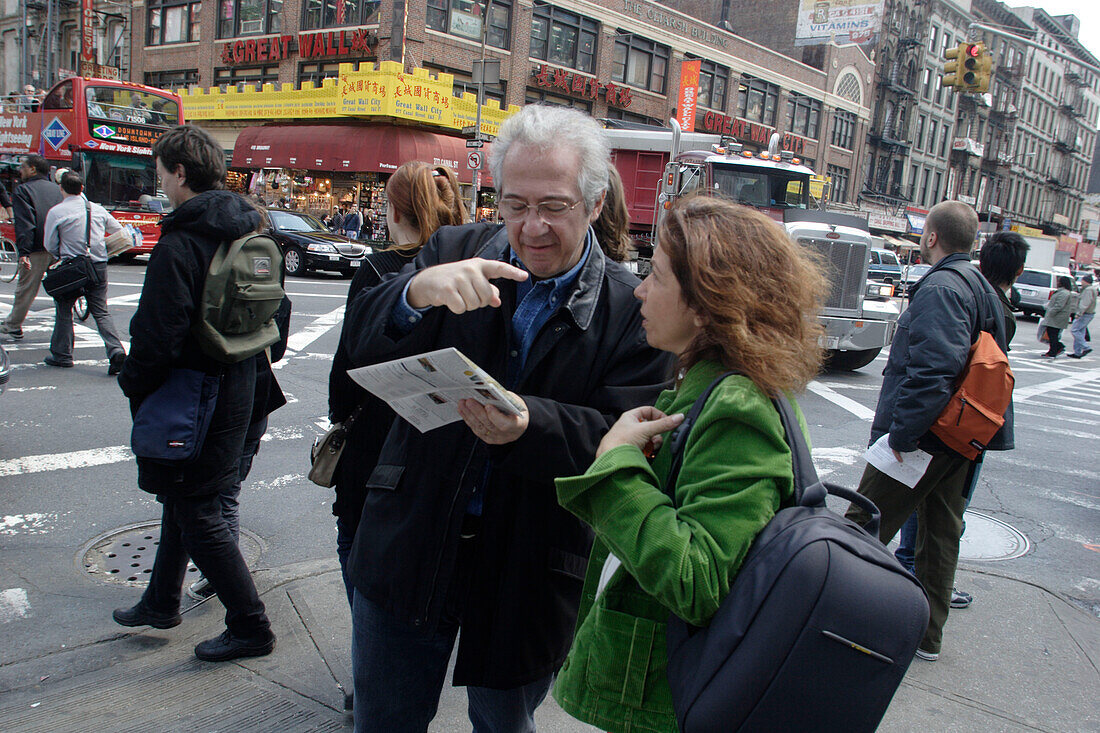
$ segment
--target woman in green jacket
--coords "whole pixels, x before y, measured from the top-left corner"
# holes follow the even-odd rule
[[[1073,280],[1066,276],[1058,276],[1057,281],[1058,288],[1051,294],[1041,324],[1045,327],[1049,345],[1048,351],[1041,356],[1048,357],[1056,357],[1066,350],[1060,339],[1060,334],[1069,324],[1073,306]]]
[[[588,566],[575,639],[555,684],[554,697],[572,716],[610,731],[676,731],[676,724],[666,672],[665,624],[670,611],[694,626],[708,624],[724,598],[754,538],[792,493],[791,453],[769,395],[802,389],[820,370],[822,329],[815,319],[826,287],[818,266],[766,215],[710,196],[676,201],[662,224],[650,274],[637,290],[649,345],[680,355],[675,388],[660,395],[655,406],[626,411],[601,441],[595,461],[585,474],[556,481],[560,504],[593,527],[596,538]],[[715,377],[728,370],[738,370],[713,392],[688,439],[673,501],[662,490],[670,465],[669,451],[662,446],[662,435],[680,423],[696,399]]]

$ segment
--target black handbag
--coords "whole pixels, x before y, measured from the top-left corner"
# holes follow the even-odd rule
[[[84,293],[88,286],[98,284],[99,279],[90,256],[90,240],[91,210],[90,203],[86,202],[86,233],[84,254],[63,258],[49,268],[43,280],[43,286],[47,293],[56,300],[75,299]]]

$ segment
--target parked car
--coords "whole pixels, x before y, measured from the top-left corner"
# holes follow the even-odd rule
[[[271,225],[269,234],[279,243],[283,253],[285,273],[289,275],[302,275],[315,270],[336,271],[348,277],[352,276],[370,250],[368,246],[350,240],[346,237],[332,233],[315,217],[300,212],[270,208],[267,212]]]
[[[913,264],[905,267],[902,276],[899,295],[909,296],[912,289],[931,268],[931,265],[925,264]]]
[[[868,270],[868,279],[883,282],[900,283],[902,271],[898,258],[893,252],[883,249],[871,249],[870,254],[870,262]]]
[[[1025,268],[1016,281],[1015,286],[1020,295],[1019,309],[1026,315],[1035,315],[1042,316],[1045,312],[1047,303],[1051,295],[1057,288],[1056,279],[1057,275],[1054,271],[1031,269]]]

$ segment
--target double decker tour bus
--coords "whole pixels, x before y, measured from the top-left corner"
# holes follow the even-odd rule
[[[89,199],[104,206],[120,223],[134,231],[136,247],[122,256],[129,257],[150,252],[159,238],[159,224],[163,211],[162,200],[157,199],[157,180],[151,147],[167,129],[183,122],[181,97],[167,91],[130,82],[96,78],[72,77],[58,82],[34,109],[0,111],[0,154],[18,155],[38,152],[59,168],[69,168],[81,174],[85,181],[85,192]],[[13,228],[8,224],[0,227],[4,237],[14,240]]]

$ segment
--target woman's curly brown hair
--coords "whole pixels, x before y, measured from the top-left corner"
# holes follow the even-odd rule
[[[684,302],[703,319],[702,331],[681,357],[681,366],[689,367],[701,359],[714,359],[727,368],[742,372],[767,394],[774,395],[784,390],[799,391],[820,372],[824,353],[820,342],[824,332],[817,318],[828,287],[817,256],[794,243],[780,226],[759,211],[714,197],[697,195],[675,201],[661,224],[658,240],[682,289]]]

